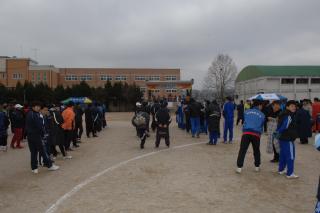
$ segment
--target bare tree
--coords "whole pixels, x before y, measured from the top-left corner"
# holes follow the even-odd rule
[[[210,66],[208,70],[208,72],[204,80],[204,89],[211,90],[216,94],[216,98],[220,100],[223,100],[227,91],[233,90],[237,72],[237,69],[235,64],[232,59],[229,55],[219,54],[213,61]]]

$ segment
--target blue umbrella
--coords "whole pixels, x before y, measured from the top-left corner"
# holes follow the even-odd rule
[[[266,93],[262,94],[258,94],[247,99],[250,100],[264,100],[262,101],[267,100],[287,100],[287,98],[281,95],[274,93]]]

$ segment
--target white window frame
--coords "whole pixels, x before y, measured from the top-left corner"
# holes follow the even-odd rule
[[[126,81],[127,80],[127,76],[116,76],[115,79],[117,81]]]
[[[77,81],[78,79],[78,77],[74,74],[69,74],[71,75],[66,75],[65,78],[66,81]]]
[[[23,75],[20,73],[13,73],[13,78],[14,80],[18,80],[23,79]]]
[[[101,81],[112,81],[113,77],[109,75],[101,75],[100,78]]]
[[[151,81],[160,81],[160,76],[149,76],[148,80],[149,79]]]
[[[145,81],[146,80],[146,76],[135,76],[135,81]]]
[[[173,75],[167,75],[169,76],[165,76],[165,79],[168,81],[173,81],[177,80],[177,76]]]

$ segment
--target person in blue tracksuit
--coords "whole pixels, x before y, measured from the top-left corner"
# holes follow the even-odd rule
[[[227,97],[227,101],[224,105],[223,108],[223,117],[225,118],[224,127],[224,143],[227,143],[227,139],[228,133],[229,131],[229,143],[232,143],[233,137],[233,131],[234,115],[235,105],[233,102],[231,97]]]
[[[279,167],[278,172],[282,175],[286,173],[287,177],[287,178],[291,179],[294,178],[298,178],[298,176],[294,174],[295,147],[294,142],[297,137],[298,139],[298,134],[296,128],[296,124],[294,116],[295,116],[296,108],[296,102],[293,100],[289,100],[286,105],[286,109],[284,113],[280,115],[276,132],[278,133],[279,142],[280,146],[280,150]],[[285,168],[287,168],[287,171],[285,171]]]
[[[246,153],[251,142],[252,145],[254,157],[255,171],[258,172],[260,171],[261,158],[260,155],[261,155],[260,150],[260,140],[261,134],[263,130],[263,126],[265,119],[265,115],[261,112],[263,104],[263,102],[259,100],[253,100],[253,107],[250,109],[245,111],[244,115],[243,134],[241,140],[240,149],[238,154],[237,163],[237,167],[236,171],[237,173],[241,173]]]

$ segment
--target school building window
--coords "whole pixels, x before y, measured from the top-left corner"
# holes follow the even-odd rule
[[[92,76],[93,75],[81,75],[79,78],[80,81],[91,81],[93,79]]]
[[[127,76],[116,76],[115,80],[118,81],[126,81],[127,80]]]
[[[168,81],[173,81],[177,80],[177,77],[175,76],[167,76],[164,78]]]
[[[112,81],[113,77],[112,79],[112,76],[105,75],[101,75],[100,78],[100,80],[105,81]]]
[[[308,84],[309,80],[308,78],[297,78],[296,80],[296,84]]]
[[[320,84],[320,78],[312,78],[311,80],[311,84]]]
[[[294,84],[294,79],[292,78],[282,78],[281,80],[281,84]]]
[[[146,80],[146,76],[135,76],[135,80],[138,81],[145,81]]]
[[[17,80],[22,79],[22,74],[18,73],[14,73],[13,75],[13,79]]]
[[[176,93],[178,91],[175,89],[166,89],[166,92],[169,93]]]
[[[37,81],[40,81],[40,73],[38,71],[37,76]]]
[[[43,74],[43,80],[46,81],[47,80],[47,76],[45,71]]]
[[[160,80],[160,76],[149,76],[149,80],[152,81],[159,81]]]
[[[160,89],[153,89],[149,91],[151,91],[151,93],[159,93],[160,91]]]
[[[140,91],[144,93],[145,91],[146,93],[146,87],[140,87]]]
[[[66,77],[65,75],[65,80],[68,81],[74,81],[78,80],[78,77],[75,75],[67,75]]]

